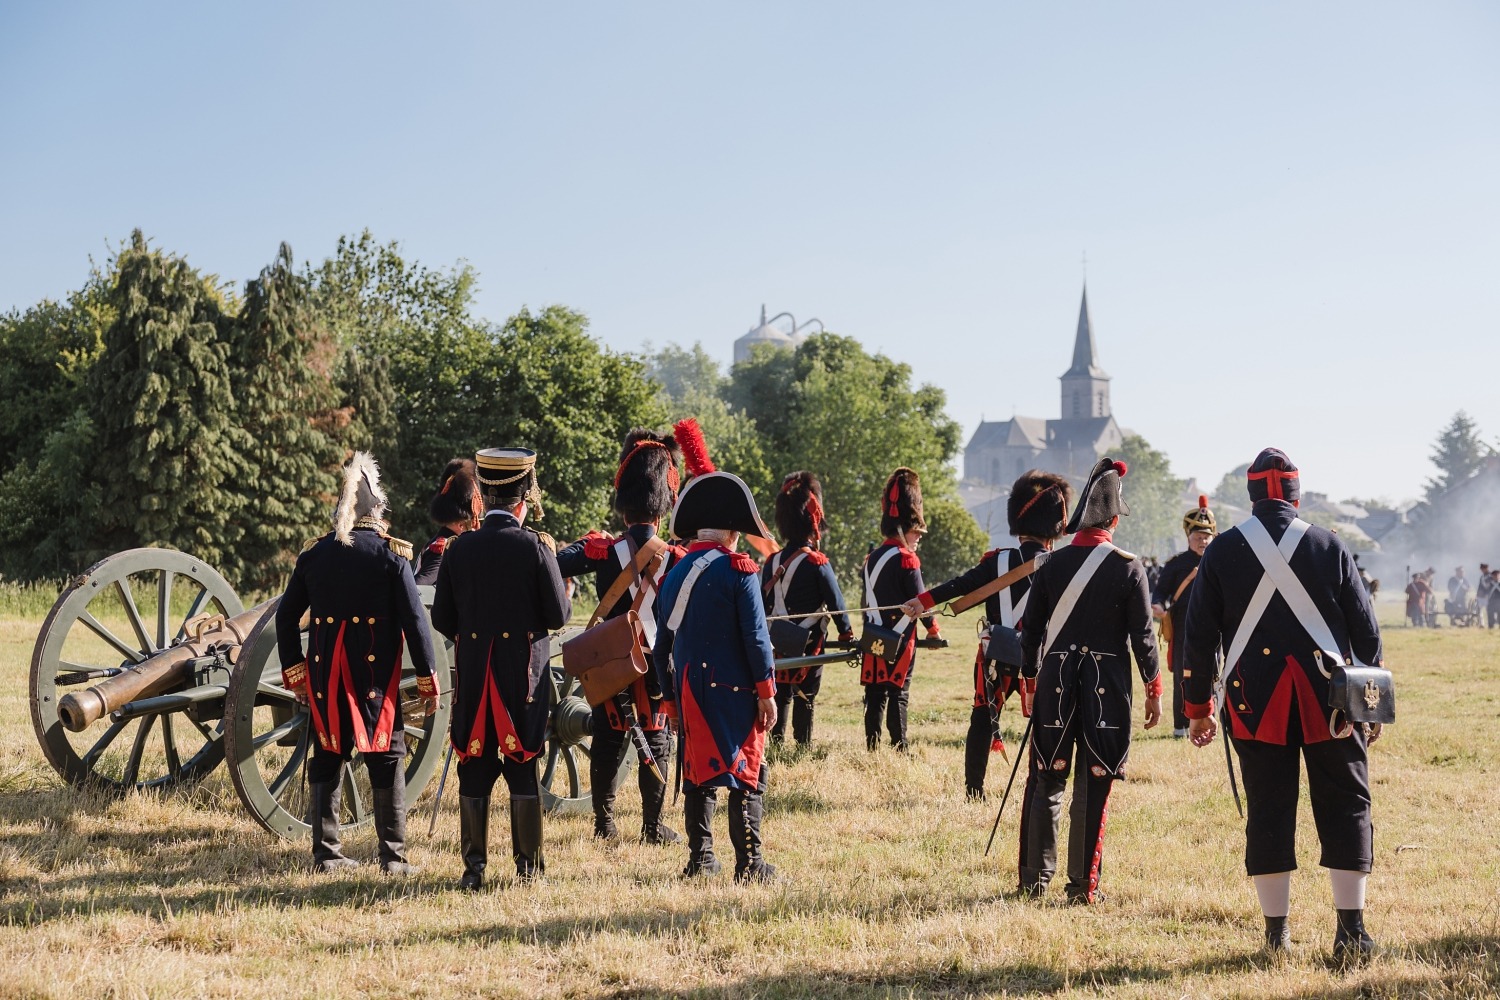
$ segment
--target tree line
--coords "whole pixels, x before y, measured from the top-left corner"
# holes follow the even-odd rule
[[[341,464],[353,450],[370,450],[381,464],[394,533],[421,543],[432,533],[425,509],[446,460],[490,445],[521,444],[538,450],[546,513],[537,526],[565,541],[610,523],[610,485],[623,435],[633,426],[661,427],[682,416],[698,417],[718,466],[747,480],[768,518],[781,476],[811,468],[825,483],[829,555],[850,582],[867,547],[878,540],[878,494],[891,467],[907,464],[921,473],[932,532],[922,554],[934,582],[973,564],[987,538],[959,501],[952,460],[961,445],[961,428],[946,413],[942,390],[913,383],[911,369],[835,334],[818,334],[790,353],[766,349],[726,372],[698,345],[634,353],[613,351],[590,335],[585,315],[557,304],[492,323],[474,314],[475,273],[469,266],[429,269],[367,233],[342,239],[328,259],[299,265],[284,243],[263,271],[240,286],[194,268],[185,257],[154,246],[137,230],[66,297],[0,315],[0,525],[0,573],[12,580],[53,579],[76,573],[110,552],[141,545],[170,545],[206,559],[240,588],[264,593],[281,587],[305,539],[327,532]]]

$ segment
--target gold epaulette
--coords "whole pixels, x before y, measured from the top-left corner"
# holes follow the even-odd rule
[[[311,549],[327,535],[322,536],[317,536],[310,539],[304,544],[299,554],[308,552]]]
[[[1137,555],[1116,547],[1115,549],[1115,553],[1127,561],[1131,561],[1137,559]]]
[[[547,532],[532,528],[526,529],[532,531],[545,546],[555,555],[558,550],[558,546],[554,537]]]
[[[402,558],[409,561],[413,558],[414,550],[412,543],[387,534],[383,536],[390,550]]]

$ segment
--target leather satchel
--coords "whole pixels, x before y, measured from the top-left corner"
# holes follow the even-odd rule
[[[1392,672],[1383,668],[1358,665],[1336,665],[1330,673],[1329,688],[1329,707],[1352,723],[1392,724],[1395,718],[1394,680]]]
[[[996,665],[998,674],[1014,674],[1023,663],[1023,653],[1019,630],[996,623],[990,626],[986,655],[986,662]]]
[[[908,638],[906,634],[890,628],[866,622],[859,641],[859,647],[862,652],[884,660],[889,664],[895,664],[900,657],[904,645]]]
[[[806,656],[807,648],[813,631],[812,627],[799,625],[795,621],[778,619],[769,622],[770,637],[774,655],[778,659]]]
[[[565,674],[580,681],[585,698],[591,707],[596,707],[610,700],[646,674],[649,668],[645,653],[645,632],[637,611],[632,609],[623,614],[607,620],[583,632],[563,644],[562,650]]]

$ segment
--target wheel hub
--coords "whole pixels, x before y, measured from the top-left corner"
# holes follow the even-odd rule
[[[580,743],[591,736],[593,712],[586,700],[575,695],[566,697],[559,701],[553,711],[552,720],[552,728],[554,737],[558,743],[564,746],[572,746]]]

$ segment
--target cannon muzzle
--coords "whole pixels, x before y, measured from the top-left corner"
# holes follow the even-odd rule
[[[75,732],[84,731],[94,722],[130,702],[166,693],[182,685],[191,678],[195,660],[215,650],[225,650],[231,663],[237,658],[239,648],[274,601],[269,601],[227,619],[217,614],[199,615],[185,623],[183,640],[110,677],[94,687],[62,697],[58,703],[58,716],[66,728]]]

